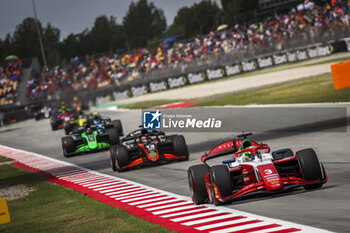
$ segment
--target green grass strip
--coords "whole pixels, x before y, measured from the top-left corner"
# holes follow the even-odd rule
[[[13,161],[13,159],[8,158],[0,156],[0,163],[5,162]]]
[[[33,189],[29,195],[19,199],[8,201],[8,205],[11,221],[9,224],[0,225],[0,232],[5,233],[15,233],[22,232],[31,233],[50,232],[61,233],[72,232],[76,233],[97,232],[128,232],[132,233],[137,232],[173,232],[168,229],[134,216],[125,211],[98,201],[81,193],[47,181],[38,175],[18,168],[12,165],[0,165],[0,186],[6,184],[10,186],[22,184]]]
[[[210,106],[233,105],[269,104],[281,104],[304,103],[314,103],[337,102],[346,102],[350,101],[350,88],[338,90],[334,90],[333,82],[331,74],[326,74],[307,79],[279,85],[273,87],[265,88],[258,90],[250,91],[238,94],[233,94],[215,98],[205,101],[203,101],[195,106]]]

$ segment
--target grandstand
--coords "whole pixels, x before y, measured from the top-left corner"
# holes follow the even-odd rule
[[[170,76],[176,76],[186,72],[190,72],[197,69],[229,64],[250,57],[297,47],[314,43],[327,41],[349,35],[349,11],[347,7],[324,5],[326,6],[316,6],[312,9],[297,12],[293,10],[286,14],[276,15],[274,18],[248,25],[232,25],[221,30],[217,30],[205,35],[198,35],[188,42],[175,42],[168,44],[162,44],[156,49],[148,50],[143,48],[133,53],[105,55],[100,57],[87,59],[73,58],[68,66],[61,66],[41,71],[35,70],[27,86],[26,96],[31,100],[44,99],[56,93],[72,93],[87,90],[93,90],[104,87],[126,85],[134,80],[143,79],[150,79],[154,76],[166,78]]]
[[[13,104],[17,95],[18,87],[18,85],[22,71],[22,61],[20,60],[13,60],[9,61],[5,61],[3,65],[0,68],[0,106]]]

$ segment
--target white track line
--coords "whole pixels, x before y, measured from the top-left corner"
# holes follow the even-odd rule
[[[218,227],[230,225],[234,224],[247,222],[250,221],[255,220],[257,219],[245,218],[243,219],[231,220],[218,223],[208,225],[200,227],[195,227],[195,229],[202,230],[206,230]]]
[[[177,202],[180,200],[176,199],[175,199],[171,197],[169,197],[170,200],[163,201],[152,203],[139,206],[137,207],[141,208],[145,208],[153,206],[165,204],[170,203]],[[170,199],[171,198],[173,199]]]
[[[177,211],[189,209],[198,207],[194,205],[188,205],[190,206],[179,207],[170,209],[164,210],[153,212],[154,215],[160,215],[168,213],[176,212]]]
[[[197,220],[189,222],[183,223],[183,225],[190,226],[199,224],[207,222],[210,223],[211,221],[220,220],[222,219],[236,217],[240,215],[228,214],[227,215],[223,215],[215,217],[208,218],[199,220]]]
[[[118,195],[119,196],[114,199],[119,200],[127,199],[127,198],[139,196],[151,193],[159,193],[157,192],[156,192],[148,190],[142,190],[140,191],[132,192],[124,194]]]
[[[148,211],[152,211],[161,209],[165,209],[178,206],[185,205],[189,205],[194,206],[193,204],[189,202],[184,201],[179,203],[173,204],[172,204],[164,206],[155,207],[146,209]]]
[[[60,175],[53,175],[58,178],[65,177],[68,175],[75,174],[80,174],[84,172],[80,170],[76,170],[74,171],[70,171]]]
[[[79,185],[86,187],[92,186],[94,185],[103,184],[109,181],[113,181],[111,179],[107,178],[100,178],[96,179],[95,177],[95,179],[83,182],[76,182],[74,183],[79,183]]]
[[[114,182],[106,184],[104,184],[93,186],[89,186],[88,188],[93,190],[96,191],[103,190],[105,189],[117,187],[123,184],[126,184],[122,182],[118,182],[114,181]]]
[[[84,170],[77,168],[68,168],[70,169],[66,168],[68,169],[59,169],[59,171],[55,172],[50,172],[50,174],[56,177],[61,177],[59,176],[64,175],[68,173],[77,172],[81,172]],[[37,166],[35,167],[39,167],[41,166]]]
[[[200,214],[196,214],[189,216],[177,218],[171,219],[170,220],[174,222],[180,222],[182,221],[194,219],[198,218],[205,217],[213,215],[216,215],[221,214],[226,212],[222,211],[214,211],[212,212],[204,213]]]
[[[271,229],[265,229],[258,232],[261,233],[273,233],[277,231],[278,232],[284,230],[286,230],[291,228],[293,227],[288,226],[290,227],[284,226],[278,226],[280,227],[275,227]]]
[[[71,182],[76,183],[85,182],[83,181],[93,180],[98,178],[98,176],[92,175],[88,172],[83,173],[85,174],[78,174],[69,176],[65,178],[64,179]]]
[[[139,197],[128,199],[122,200],[122,202],[131,202],[141,200],[147,198],[149,198],[162,196],[165,194],[157,193],[156,194],[144,195],[146,196]]]
[[[108,196],[113,195],[118,193],[120,192],[116,192],[114,191],[127,190],[131,190],[131,189],[136,187],[134,185],[124,184],[126,185],[121,185],[117,188],[109,189],[100,191],[98,192],[103,193]]]
[[[209,232],[212,233],[226,233],[230,232],[241,231],[250,229],[258,227],[266,226],[272,224],[270,223],[264,222],[260,222],[258,223],[254,223],[241,226],[233,227],[220,230],[212,231]],[[260,232],[256,230],[255,230],[254,232]],[[272,227],[271,229],[273,229]]]
[[[131,191],[142,190],[147,190],[147,189],[139,187],[136,188],[127,190],[125,190],[117,192],[115,192],[115,194],[128,193]],[[109,196],[112,198],[118,197],[120,195],[111,195],[113,196]]]
[[[158,202],[156,201],[172,198],[168,196],[164,196],[164,197],[155,198],[155,199],[141,201],[135,202],[130,202],[129,205],[133,205],[131,206],[143,204],[151,202]]]
[[[197,209],[181,212],[175,213],[173,214],[169,214],[160,216],[160,217],[165,218],[169,218],[183,215],[187,214],[194,213],[202,211],[212,210],[208,208],[195,208]]]

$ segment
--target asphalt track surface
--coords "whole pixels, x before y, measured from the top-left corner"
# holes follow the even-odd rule
[[[320,128],[321,132],[258,133],[252,139],[266,143],[274,150],[284,148],[290,148],[294,151],[305,148],[314,148],[325,167],[329,180],[322,188],[310,191],[299,189],[286,193],[247,199],[224,205],[226,207],[264,216],[316,227],[338,232],[350,232],[350,185],[349,181],[350,173],[350,154],[348,149],[350,141],[350,128],[348,123],[345,131],[336,131],[337,124],[333,125],[325,124]],[[35,121],[33,119],[0,128],[0,144],[45,155],[57,159],[70,162],[99,172],[123,178],[181,195],[189,196],[189,191],[186,172],[189,166],[200,163],[200,157],[214,145],[224,140],[233,138],[237,133],[218,132],[214,133],[184,133],[190,152],[190,159],[186,162],[173,163],[152,167],[146,167],[121,173],[113,172],[110,166],[109,155],[108,151],[77,156],[70,158],[63,158],[60,138],[64,135],[63,130],[51,131],[49,120]],[[121,119],[125,133],[135,130],[140,123],[141,115],[139,110],[131,111],[106,111],[101,113],[116,119]],[[347,109],[347,116],[350,116],[350,104],[343,104]],[[301,119],[299,123],[305,127]]]

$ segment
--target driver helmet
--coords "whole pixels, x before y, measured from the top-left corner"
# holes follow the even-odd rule
[[[86,133],[89,134],[93,133],[92,132],[92,131],[90,127],[86,129]]]
[[[65,109],[66,108],[66,104],[63,102],[61,102],[60,108],[63,109]]]
[[[93,112],[92,115],[94,119],[99,119],[99,113],[97,112]]]
[[[140,141],[141,139],[141,143],[146,143],[150,141],[151,141],[151,137],[149,136],[145,136],[141,137]]]
[[[244,160],[247,161],[252,161],[254,158],[254,156],[252,152],[250,151],[246,152],[244,154]]]

